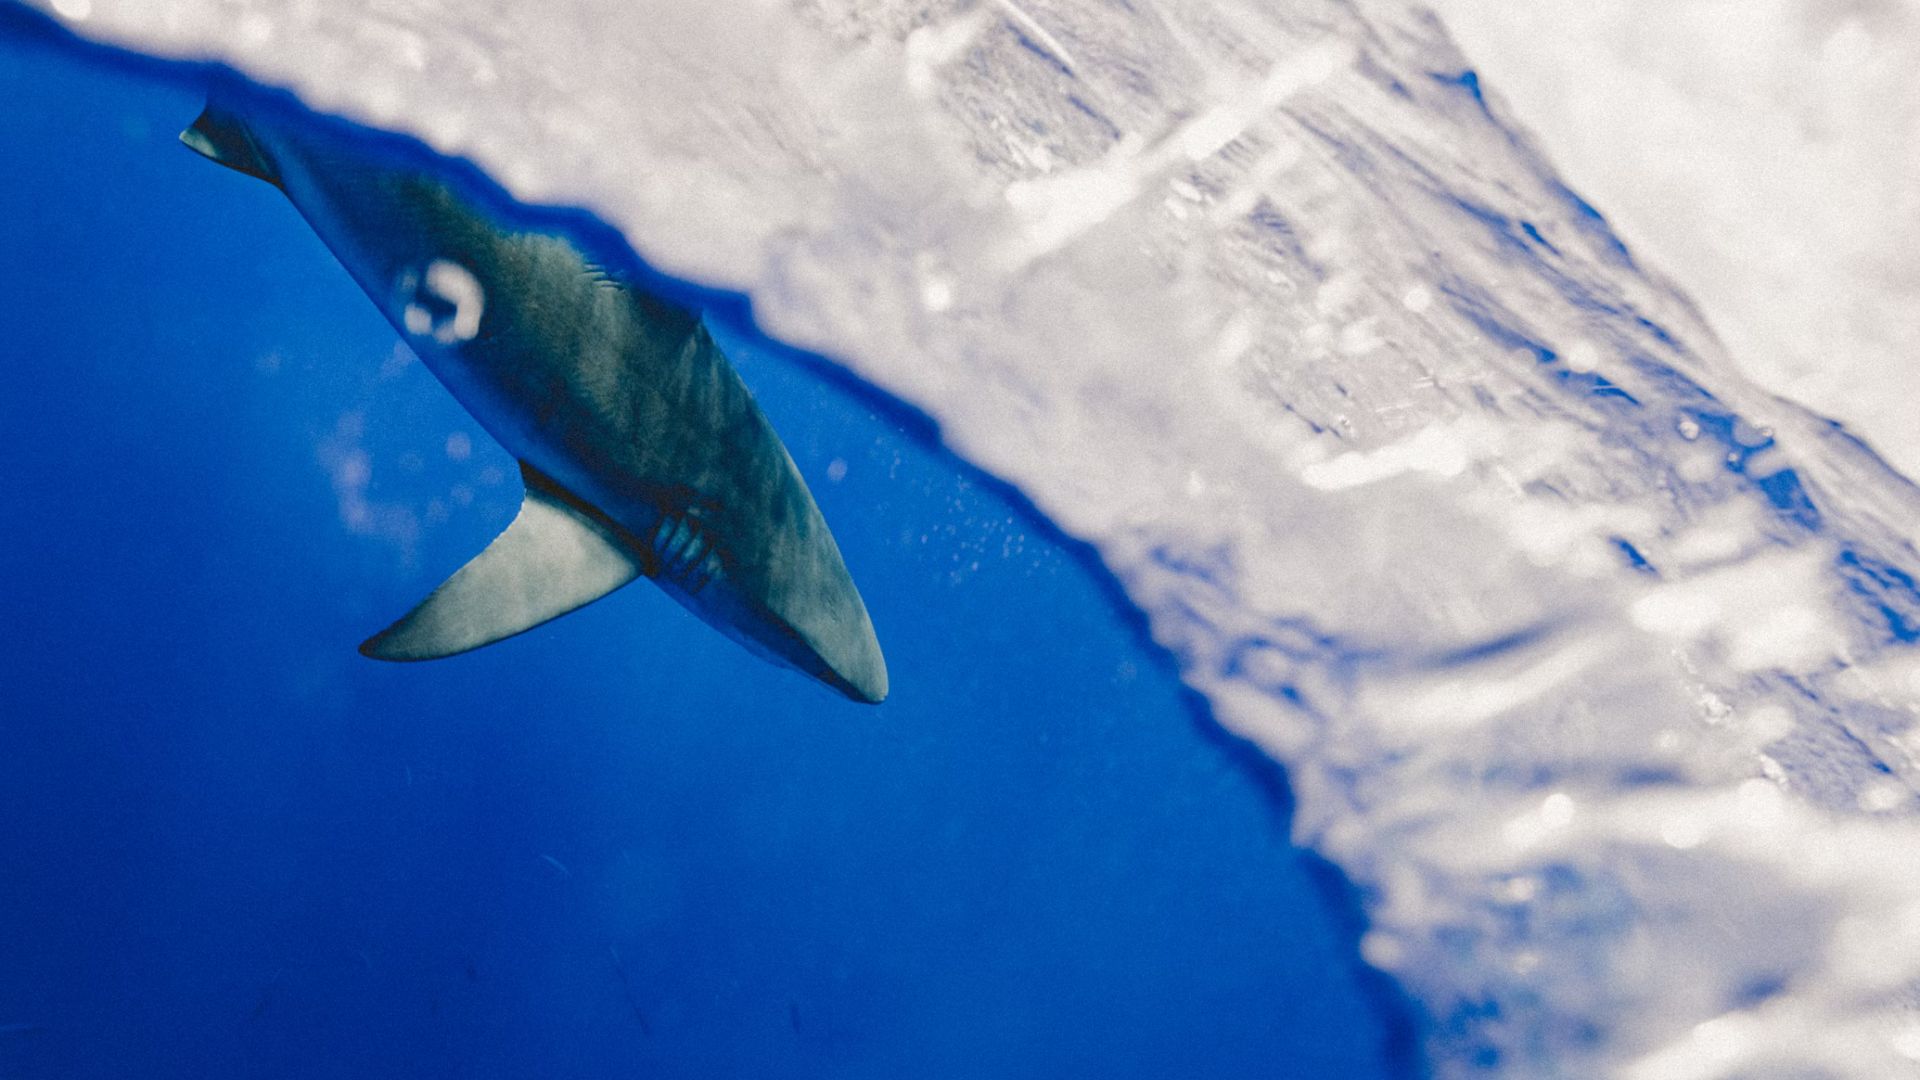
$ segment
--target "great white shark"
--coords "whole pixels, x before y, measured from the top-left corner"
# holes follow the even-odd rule
[[[489,433],[520,461],[526,492],[519,514],[507,530],[404,617],[360,646],[364,655],[385,660],[424,660],[461,653],[531,629],[645,576],[709,624],[761,655],[804,672],[858,701],[879,703],[888,693],[887,669],[868,612],[816,503],[784,446],[697,314],[600,267],[564,234],[510,228],[447,180],[369,153],[350,136],[316,125],[294,125],[214,99],[180,139],[204,157],[277,186],[440,381]]]

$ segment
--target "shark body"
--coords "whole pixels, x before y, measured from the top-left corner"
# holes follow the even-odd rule
[[[180,138],[202,156],[278,186],[371,299],[460,403],[520,462],[527,496],[513,525],[409,614],[360,646],[367,656],[392,660],[423,660],[459,653],[523,632],[645,576],[708,623],[770,660],[799,669],[858,701],[878,702],[888,694],[887,668],[866,609],[815,501],[782,443],[696,314],[595,265],[574,242],[559,234],[508,229],[443,179],[370,156],[345,135],[240,115],[215,101]]]

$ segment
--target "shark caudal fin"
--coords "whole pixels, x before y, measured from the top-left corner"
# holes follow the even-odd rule
[[[276,171],[264,156],[243,122],[209,103],[198,119],[178,136],[183,144],[210,160],[242,173],[279,185]]]
[[[439,587],[406,616],[359,647],[362,654],[380,660],[411,661],[434,659],[465,652],[529,630],[612,592],[643,574],[641,564],[604,525],[570,503],[552,482],[523,463],[526,497],[518,516],[492,544]]]

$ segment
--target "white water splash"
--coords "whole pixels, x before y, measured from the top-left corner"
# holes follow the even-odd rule
[[[1920,15],[1913,0],[1544,0],[1431,0],[1541,138],[1576,187],[1608,208],[1631,243],[1677,277],[1704,306],[1742,365],[1767,387],[1848,423],[1911,476],[1920,470],[1920,232]]]
[[[1419,995],[1440,1074],[1534,1077],[1800,1075],[1881,1078],[1912,1070],[1920,1029],[1908,1004],[1920,979],[1920,756],[1914,491],[1863,448],[1810,414],[1749,388],[1693,312],[1567,190],[1427,16],[1388,0],[1100,5],[1083,0],[916,3],[478,3],[454,19],[430,0],[337,4],[96,1],[84,32],[161,55],[222,58],[327,110],[403,129],[481,164],[523,199],[590,206],[668,273],[746,291],[775,335],[823,351],[938,418],[952,446],[1020,486],[1053,519],[1097,548],[1220,718],[1289,765],[1300,837],[1335,859],[1371,899],[1363,954]]]

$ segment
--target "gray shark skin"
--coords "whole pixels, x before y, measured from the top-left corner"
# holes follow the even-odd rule
[[[708,623],[761,655],[809,674],[857,701],[878,703],[889,691],[886,667],[868,614],[827,525],[788,453],[696,314],[594,266],[573,242],[557,234],[509,229],[440,178],[368,155],[343,134],[238,114],[216,99],[180,139],[216,162],[276,184],[455,398],[521,463],[528,499],[507,531],[404,618],[361,646],[363,654],[386,660],[422,660],[459,653],[526,631],[644,575]]]

